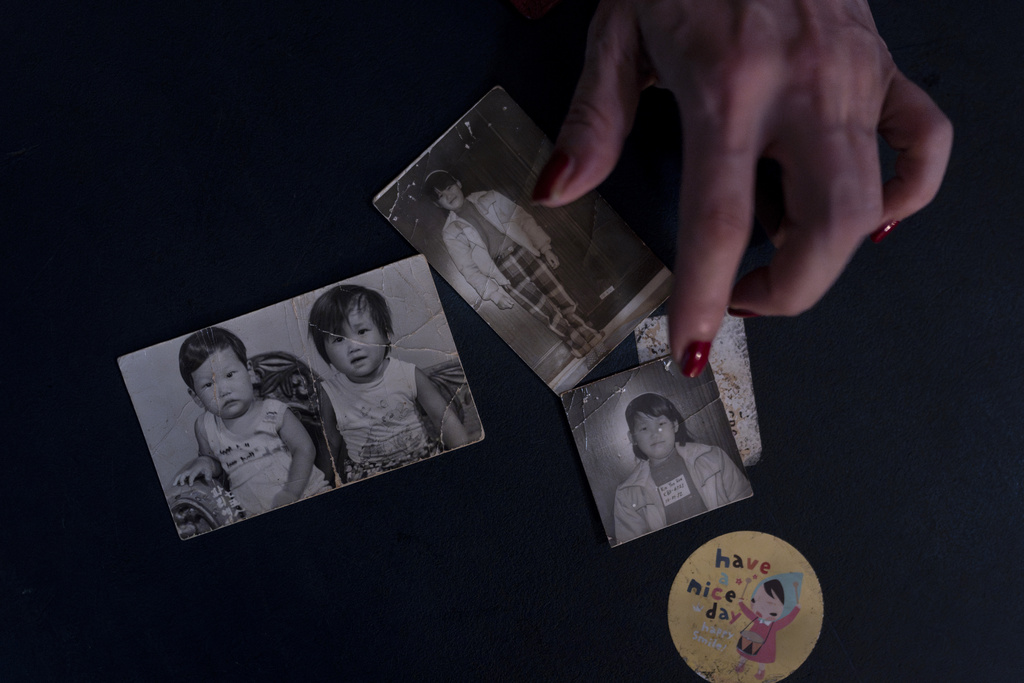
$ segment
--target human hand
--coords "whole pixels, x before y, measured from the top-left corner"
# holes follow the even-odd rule
[[[687,375],[697,376],[706,363],[708,350],[727,306],[738,315],[796,315],[811,307],[833,284],[865,236],[881,239],[896,222],[924,207],[935,196],[944,174],[952,143],[952,126],[928,95],[899,72],[876,29],[866,0],[744,0],[728,3],[693,0],[601,0],[591,26],[584,69],[551,158],[539,177],[533,199],[545,206],[561,206],[580,197],[603,181],[613,168],[632,124],[641,90],[656,82],[672,91],[678,103],[685,140],[674,290],[669,310],[672,353]],[[769,266],[755,270],[733,283],[752,225],[755,166],[761,157],[777,160],[782,170],[784,213],[772,239],[778,250]],[[898,152],[894,176],[882,186],[876,132]]]
[[[205,457],[199,457],[180,471],[173,483],[178,486],[187,485],[191,486],[197,479],[202,478],[212,484],[215,472],[213,462]]]
[[[559,267],[560,261],[550,248],[543,250],[542,254],[546,262],[551,269],[555,269]]]

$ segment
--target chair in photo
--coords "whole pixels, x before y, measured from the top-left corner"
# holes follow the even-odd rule
[[[331,488],[339,486],[339,476],[336,472],[344,472],[343,468],[335,469],[336,460],[331,453],[320,424],[318,406],[315,396],[315,385],[319,378],[302,360],[287,352],[275,351],[255,355],[249,359],[256,378],[253,389],[258,398],[273,398],[287,405],[305,427],[316,448],[315,466],[323,472]],[[246,518],[246,512],[238,505],[230,491],[226,475],[222,472],[214,481],[197,480],[190,485],[175,486],[166,493],[174,522],[181,538],[188,538]]]

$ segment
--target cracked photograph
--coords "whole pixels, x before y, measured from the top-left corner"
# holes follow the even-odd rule
[[[762,448],[744,319],[726,315],[712,343],[709,361],[742,461],[747,468],[756,465],[760,460]],[[667,315],[654,315],[641,322],[634,332],[639,362],[643,362],[670,355],[669,341],[668,320]]]
[[[551,142],[504,90],[496,86],[373,199],[375,206],[553,391],[560,393],[574,386],[671,293],[671,273],[595,191],[564,207],[552,209],[533,204],[530,197],[538,175],[552,152]]]
[[[609,544],[615,546],[753,495],[711,369],[707,368],[696,378],[686,378],[671,359],[659,359],[563,393],[561,399]]]
[[[117,359],[179,535],[183,539],[482,440],[483,429],[425,257],[418,255]]]

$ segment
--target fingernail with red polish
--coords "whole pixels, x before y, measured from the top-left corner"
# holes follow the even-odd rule
[[[878,243],[888,235],[900,222],[899,220],[894,220],[881,227],[872,233],[871,232],[870,238],[873,243]]]
[[[702,371],[706,365],[711,345],[711,342],[701,341],[693,341],[686,349],[679,364],[681,365],[683,374],[688,377],[693,378],[697,377]]]
[[[557,200],[562,190],[566,180],[571,161],[567,154],[560,150],[556,150],[540,173],[532,195],[533,201],[538,202]]]
[[[760,314],[747,310],[728,307],[727,312],[730,316],[738,318],[749,318],[760,317]]]

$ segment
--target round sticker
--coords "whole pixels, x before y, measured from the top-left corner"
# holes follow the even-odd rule
[[[823,603],[820,584],[809,563],[796,549],[780,539],[760,532],[744,531],[723,535],[701,546],[683,564],[672,585],[668,607],[669,629],[677,650],[689,666],[700,676],[713,682],[781,681],[803,663],[817,642],[823,621]]]

